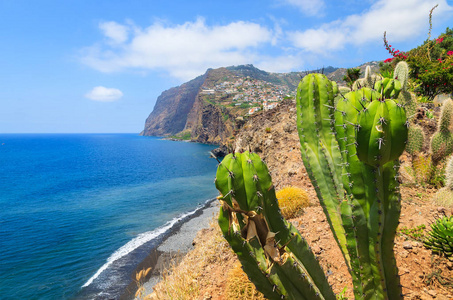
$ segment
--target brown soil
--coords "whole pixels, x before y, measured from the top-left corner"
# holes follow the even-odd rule
[[[296,131],[292,103],[284,103],[279,108],[265,115],[252,118],[244,127],[249,130],[243,130],[236,138],[235,151],[251,150],[259,153],[268,165],[276,189],[289,185],[302,187],[309,192],[312,205],[305,209],[300,217],[290,220],[307,240],[326,273],[335,293],[341,293],[346,286],[345,296],[352,300],[352,283],[341,252],[334,239],[325,216],[319,204],[300,158],[299,142]],[[437,216],[444,214],[450,215],[452,212],[437,206],[431,201],[437,189],[425,188],[416,184],[408,174],[407,178],[402,176],[401,180],[402,208],[400,223],[394,249],[405,299],[453,299],[453,263],[442,257],[433,254],[418,241],[402,233],[401,228],[414,228],[425,223],[427,232],[430,225]],[[222,239],[219,230],[214,228],[200,232],[197,237],[195,249],[184,258],[182,264],[202,269],[195,279],[199,284],[200,289],[196,299],[226,299],[225,292],[228,271],[232,268],[237,259]],[[213,246],[219,251],[211,262],[199,265],[195,263]],[[405,154],[406,166],[410,166],[410,158]],[[271,128],[270,132],[265,131],[266,126]]]
[[[419,242],[403,234],[399,229],[394,248],[405,299],[453,299],[453,263],[442,257],[434,255]],[[198,299],[205,299],[220,300],[227,299],[225,290],[228,272],[238,260],[222,239],[220,232],[215,225],[209,229],[200,231],[195,240],[195,249],[184,258],[182,264],[202,269],[196,279],[199,285]],[[318,204],[305,209],[303,215],[297,218],[290,220],[307,240],[323,268],[326,274],[331,274],[328,278],[335,292],[339,295],[346,286],[345,296],[353,300],[351,278],[349,274],[342,255],[334,239],[322,209]],[[413,187],[402,187],[402,208],[400,228],[406,227],[411,228],[424,224],[430,224],[436,216],[442,215],[445,210],[432,204],[430,200],[435,190]],[[201,257],[205,256],[207,249],[211,249],[216,246],[216,259],[197,265]],[[164,295],[159,299],[166,299]]]

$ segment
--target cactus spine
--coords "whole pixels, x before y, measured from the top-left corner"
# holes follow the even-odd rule
[[[453,136],[451,130],[452,123],[453,119],[453,102],[450,98],[443,103],[441,114],[438,125],[438,131],[432,136],[431,141],[431,150],[433,163],[436,165],[437,164],[453,153]]]
[[[404,61],[400,61],[395,67],[394,72],[393,79],[396,79],[401,82],[401,90],[398,96],[398,102],[402,104],[406,111],[407,116],[413,116],[416,112],[417,106],[417,102],[415,94],[407,90],[408,85],[409,71],[408,64]]]
[[[366,66],[364,78],[360,78],[354,82],[353,87],[352,85],[352,90],[358,90],[365,87],[369,88],[373,88],[376,82],[382,79],[380,75],[378,75],[372,74],[371,68],[368,64],[368,66]]]
[[[408,64],[404,61],[401,61],[395,66],[393,78],[398,80],[401,82],[401,86],[402,90],[407,90],[408,79],[409,75],[409,68]]]
[[[267,299],[336,299],[320,266],[305,240],[301,237],[299,232],[281,216],[274,188],[267,167],[257,154],[245,152],[227,155],[219,165],[216,176],[216,186],[220,193],[221,207],[219,217],[219,224],[224,236],[238,256],[246,273],[257,288]]]
[[[396,299],[402,297],[398,274],[393,251],[394,240],[400,212],[400,197],[397,180],[398,158],[404,149],[404,143],[407,136],[406,116],[402,106],[390,99],[398,93],[401,85],[397,79],[382,85],[382,90],[378,92],[366,88],[351,92],[334,101],[335,96],[330,81],[322,74],[311,74],[304,77],[299,85],[297,95],[297,123],[303,161],[338,244],[344,256],[353,279],[354,292],[356,299]],[[370,149],[375,155],[370,157],[365,152]]]
[[[425,136],[425,135],[422,128],[418,125],[413,125],[411,124],[408,130],[408,141],[406,146],[406,150],[410,155],[414,156],[422,150],[424,144]]]
[[[453,156],[451,156],[447,164],[446,171],[446,183],[445,187],[453,191]]]

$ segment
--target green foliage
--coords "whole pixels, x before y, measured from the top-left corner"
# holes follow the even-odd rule
[[[379,64],[380,69],[380,73],[383,78],[393,78],[393,73],[394,71],[393,66],[391,63],[387,63],[381,62]]]
[[[449,217],[445,216],[437,219],[431,225],[431,230],[428,234],[430,235],[424,240],[424,245],[435,253],[446,256],[448,258],[453,261],[453,216]]]
[[[266,127],[265,130],[266,133],[270,133],[271,132],[271,128],[270,127]]]
[[[348,87],[352,88],[353,85],[356,80],[359,79],[361,72],[360,68],[348,68],[346,71],[346,73],[343,78],[343,79],[346,83]]]
[[[435,39],[431,40],[427,39],[424,44],[406,53],[407,57],[406,60],[411,71],[409,75],[415,86],[414,90],[417,94],[428,98],[429,101],[432,101],[436,95],[444,93],[449,94],[453,93],[453,30],[447,28],[445,32],[440,35]],[[399,60],[395,60],[394,63]]]
[[[183,131],[175,135],[170,136],[169,138],[177,140],[191,140],[192,137],[191,132],[192,131]]]
[[[243,109],[250,108],[250,106],[248,102],[243,102],[239,107]]]
[[[408,238],[421,242],[423,242],[425,238],[425,232],[426,226],[425,224],[421,224],[421,225],[411,228],[405,227],[403,227],[397,231],[401,234],[407,237]]]

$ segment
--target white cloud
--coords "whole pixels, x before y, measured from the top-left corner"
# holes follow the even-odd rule
[[[325,54],[329,51],[338,50],[342,49],[347,46],[360,46],[370,42],[382,40],[384,31],[386,31],[392,43],[407,40],[411,38],[422,36],[427,36],[428,26],[428,13],[433,6],[439,3],[439,7],[434,11],[434,15],[438,14],[442,15],[447,13],[453,9],[445,0],[407,0],[403,1],[383,0],[379,0],[372,5],[370,9],[361,14],[347,16],[346,18],[323,24],[316,29],[310,29],[303,31],[289,32],[288,37],[292,42],[294,46],[309,52],[314,52]]]
[[[270,72],[275,72],[279,73],[283,72],[287,72],[294,69],[296,65],[296,67],[301,67],[303,64],[303,58],[299,55],[284,55],[286,56],[270,57],[263,57],[255,63],[255,66],[260,69]]]
[[[117,43],[117,44],[125,42],[128,38],[128,34],[129,28],[115,22],[100,22],[99,27],[105,36],[110,39],[113,43]]]
[[[84,96],[87,98],[95,101],[106,102],[110,102],[115,101],[119,99],[123,96],[123,94],[119,89],[113,88],[107,88],[102,86],[98,86],[96,87],[95,87]]]
[[[325,6],[324,0],[282,0],[283,3],[297,7],[303,13],[307,15],[322,15],[322,12]]]
[[[111,72],[129,69],[154,70],[165,70],[173,76],[183,80],[191,79],[201,74],[208,68],[249,63],[256,61],[259,56],[258,47],[264,44],[270,45],[274,42],[273,31],[256,23],[240,21],[231,23],[226,25],[208,26],[203,18],[199,18],[194,22],[188,22],[178,25],[166,25],[161,22],[157,22],[146,28],[131,27],[134,25],[119,25],[113,22],[103,23],[101,25],[104,35],[119,43],[116,47],[111,47],[107,44],[97,44],[83,50],[82,62],[97,70],[104,72]],[[128,42],[122,32],[132,32],[132,36]],[[123,30],[118,28],[130,26]]]

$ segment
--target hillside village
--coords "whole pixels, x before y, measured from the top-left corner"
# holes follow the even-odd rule
[[[269,110],[275,108],[277,104],[287,97],[295,97],[295,90],[291,90],[286,86],[274,84],[266,81],[252,78],[250,76],[242,77],[235,75],[223,77],[222,81],[217,83],[213,86],[202,86],[200,94],[203,95],[208,102],[214,102],[219,103],[223,106],[244,109],[248,115],[250,115],[262,109],[265,110]]]

